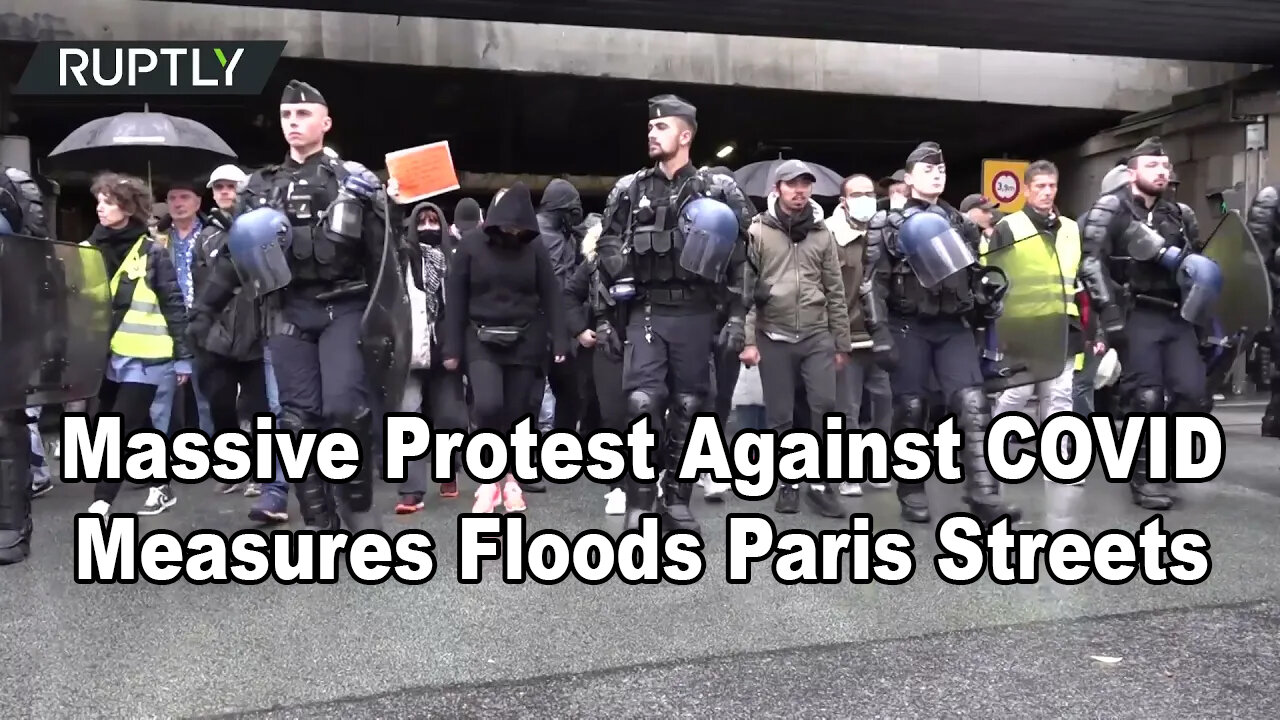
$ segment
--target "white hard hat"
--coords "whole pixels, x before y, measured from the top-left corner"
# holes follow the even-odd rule
[[[207,184],[206,188],[212,188],[215,183],[219,181],[226,181],[235,182],[239,188],[248,180],[248,176],[237,166],[233,164],[224,164],[213,171]]]
[[[1109,349],[1099,361],[1094,379],[1094,386],[1096,390],[1114,384],[1121,374],[1121,366],[1115,349]]]

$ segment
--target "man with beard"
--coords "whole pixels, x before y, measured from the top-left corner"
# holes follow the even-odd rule
[[[543,193],[537,215],[540,234],[539,240],[547,251],[562,293],[566,290],[577,266],[580,253],[578,246],[585,228],[581,227],[583,212],[580,195],[576,188],[566,180],[557,178],[550,181]],[[578,393],[578,375],[582,370],[575,361],[577,343],[570,343],[570,354],[564,363],[553,363],[549,369],[547,378],[555,403],[554,429],[575,430],[581,415],[581,400]],[[535,492],[544,491],[545,487],[541,482],[525,488]]]
[[[866,314],[870,320],[888,316],[889,334],[878,333],[874,342],[897,357],[890,382],[894,399],[893,432],[925,429],[931,379],[935,377],[948,408],[957,415],[964,441],[961,450],[967,505],[984,523],[992,523],[1006,514],[1016,523],[1022,511],[1001,501],[1000,487],[987,466],[984,448],[985,431],[991,420],[991,403],[984,389],[974,328],[992,323],[1000,314],[1000,298],[975,291],[981,284],[976,255],[981,233],[974,223],[939,198],[945,189],[946,167],[941,148],[934,142],[924,142],[906,157],[904,178],[911,195],[902,211],[878,212],[869,224],[866,265],[874,280],[874,291]],[[909,522],[926,523],[931,519],[924,483],[897,482],[902,517]],[[925,256],[928,250],[942,251],[937,256]]]
[[[364,448],[374,448],[373,405],[361,346],[362,320],[383,256],[388,221],[385,193],[376,175],[357,163],[343,162],[324,151],[324,137],[332,126],[328,105],[316,87],[293,79],[285,87],[280,102],[280,123],[290,151],[283,161],[253,173],[241,192],[242,212],[229,231],[227,262],[218,263],[195,303],[190,324],[193,337],[206,337],[215,317],[230,300],[243,279],[263,300],[267,341],[278,385],[281,411],[277,426],[291,432],[340,429],[357,437]],[[314,466],[294,482],[305,523],[311,529],[336,529],[343,521],[356,532],[378,525],[373,509],[373,463],[365,461],[354,477],[334,488]]]
[[[1125,158],[1130,182],[1102,195],[1087,213],[1081,228],[1083,252],[1079,273],[1108,344],[1117,350],[1122,368],[1121,385],[1131,412],[1162,414],[1168,412],[1207,412],[1210,406],[1196,325],[1186,317],[1199,315],[1199,308],[1185,306],[1177,277],[1162,261],[1172,250],[1192,249],[1199,241],[1176,204],[1163,198],[1173,167],[1158,137],[1145,139]],[[1144,439],[1139,446],[1130,480],[1132,502],[1148,510],[1168,510],[1175,504],[1162,483],[1151,483],[1148,474],[1148,443]],[[1188,260],[1210,261],[1189,254],[1177,268],[1178,274],[1195,266],[1185,266]]]
[[[684,482],[674,476],[695,414],[705,407],[711,391],[711,358],[716,345],[729,352],[740,353],[745,345],[745,319],[748,297],[745,272],[745,240],[755,209],[730,177],[697,170],[688,160],[697,125],[695,107],[675,95],[660,95],[649,100],[648,155],[655,165],[620,179],[609,196],[598,247],[599,270],[612,298],[630,315],[624,335],[629,346],[623,375],[630,417],[649,416],[653,429],[666,428],[658,455],[663,487],[660,511],[670,530],[701,531],[689,508],[693,477]],[[654,485],[626,478],[626,529],[638,528],[642,516],[651,510],[657,493]],[[717,308],[729,288],[728,321],[717,328]]]

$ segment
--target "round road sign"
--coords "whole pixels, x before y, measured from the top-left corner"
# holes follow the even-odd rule
[[[1019,194],[1021,190],[1019,177],[1013,172],[1005,170],[997,173],[993,177],[990,190],[995,199],[1001,203],[1007,203],[1013,201]]]

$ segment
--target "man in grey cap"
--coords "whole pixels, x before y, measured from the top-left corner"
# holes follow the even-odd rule
[[[983,238],[981,252],[985,252],[986,243],[991,239],[997,219],[995,214],[998,209],[999,205],[980,193],[967,195],[959,206],[959,211],[966,216],[980,228]]]
[[[769,430],[781,434],[793,429],[797,384],[802,385],[808,406],[811,429],[822,428],[825,416],[836,411],[837,374],[849,363],[852,346],[840,257],[833,232],[823,222],[823,211],[810,197],[816,174],[800,160],[789,160],[777,166],[773,192],[749,228],[748,256],[758,271],[755,305],[747,315],[746,346],[739,357],[746,366],[759,365]],[[837,497],[836,483],[809,482],[805,498],[817,513],[829,517],[847,516]],[[800,477],[779,485],[775,509],[782,514],[798,512]]]
[[[747,303],[744,242],[755,209],[730,176],[699,170],[690,163],[690,148],[697,130],[696,107],[676,95],[659,95],[648,100],[648,155],[653,166],[619,179],[609,197],[597,246],[598,274],[614,308],[602,308],[598,318],[614,317],[624,329],[628,350],[623,383],[630,417],[648,416],[654,429],[664,429],[658,455],[663,490],[659,511],[668,530],[701,531],[689,508],[692,486],[674,476],[695,415],[710,408],[712,354],[716,348],[737,354],[744,346]],[[636,529],[658,495],[653,484],[630,477],[624,482],[627,498],[626,529]],[[597,329],[597,336],[606,337],[615,330],[607,319]],[[696,217],[685,212],[696,202],[700,210]],[[721,307],[728,321],[719,323]]]

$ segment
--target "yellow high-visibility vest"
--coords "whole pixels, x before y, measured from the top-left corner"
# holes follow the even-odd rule
[[[1075,300],[1075,283],[1082,255],[1082,248],[1078,225],[1074,219],[1062,217],[1055,239],[1055,251],[1059,264],[1063,281],[1067,311],[1069,315],[1079,317],[1079,309]],[[1015,242],[1041,235],[1025,211],[1019,211],[1005,217],[1004,221],[1009,223]],[[1074,359],[1075,370],[1083,370],[1085,357],[1084,353],[1077,353]]]
[[[148,259],[143,247],[148,236],[144,235],[134,244],[110,282],[110,293],[112,298],[116,297],[122,278],[127,276],[134,284],[129,307],[112,337],[110,347],[112,353],[124,357],[154,360],[172,359],[174,352],[174,344],[161,309],[158,298],[147,282]]]

